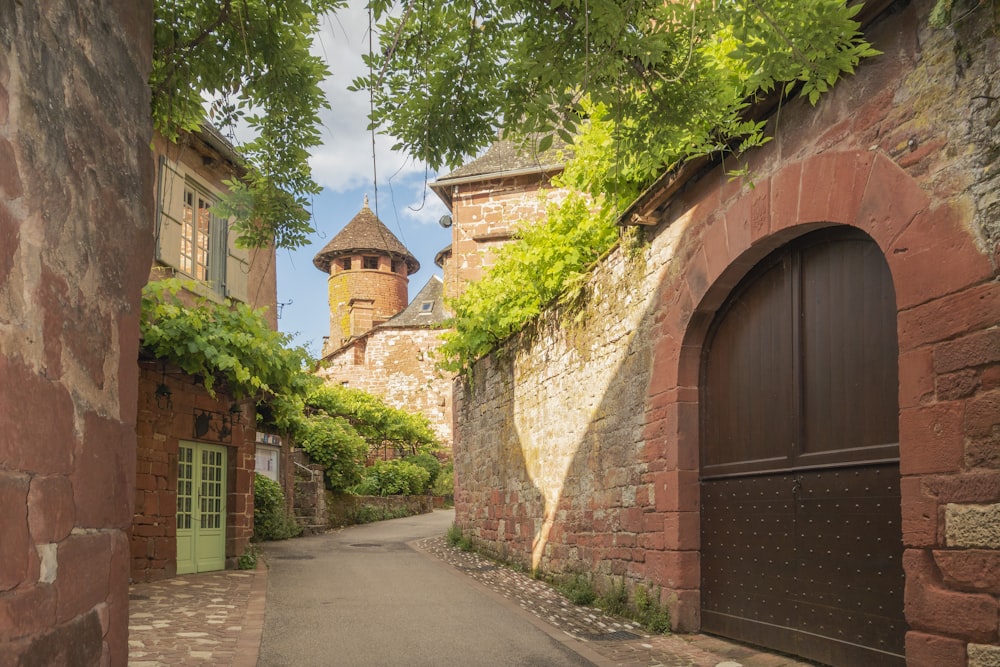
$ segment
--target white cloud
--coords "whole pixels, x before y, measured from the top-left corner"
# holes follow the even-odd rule
[[[324,18],[322,27],[314,42],[313,51],[327,62],[332,75],[321,85],[332,108],[321,113],[323,146],[315,148],[310,161],[317,183],[336,192],[342,192],[371,184],[376,170],[380,187],[391,179],[394,185],[413,176],[423,179],[424,167],[400,153],[392,151],[393,139],[380,134],[376,135],[374,145],[375,160],[373,169],[372,132],[368,130],[369,96],[364,92],[353,92],[346,89],[356,77],[368,75],[361,55],[369,51],[369,31],[368,14],[363,2],[351,0],[348,6]],[[378,48],[377,34],[373,45]]]

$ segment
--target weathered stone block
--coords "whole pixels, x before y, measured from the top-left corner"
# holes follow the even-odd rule
[[[36,475],[31,480],[28,497],[28,521],[32,537],[35,543],[58,542],[67,536],[75,525],[76,507],[73,501],[73,489],[70,480],[63,476],[44,476]]]
[[[918,407],[900,411],[899,427],[900,439],[900,470],[903,475],[951,472],[961,470],[964,457],[965,434],[963,429],[964,407],[963,402],[950,402]]]
[[[967,648],[968,656],[968,667],[1000,667],[1000,646],[993,644],[991,645],[970,643]]]
[[[0,515],[0,565],[0,591],[5,591],[15,587],[23,581],[28,572],[29,554],[33,547],[28,528],[27,500],[28,496],[28,480],[26,476],[0,472],[0,507],[4,508]]]
[[[970,505],[948,504],[945,508],[945,531],[948,546],[954,547],[1000,549],[1000,504],[986,505]]]
[[[998,626],[998,608],[996,599],[992,595],[964,593],[948,590],[941,585],[931,555],[925,551],[907,550],[904,554],[903,564],[906,575],[904,602],[905,616],[911,629],[932,633],[939,633],[971,641],[985,642],[996,638]]]
[[[914,631],[906,633],[906,659],[908,667],[964,667],[966,659],[966,643],[961,640],[943,637]]]
[[[969,549],[952,551],[938,550],[933,551],[934,561],[942,574],[943,580],[948,587],[958,590],[989,593],[1000,596],[1000,550]]]
[[[1000,316],[1000,283],[989,282],[927,302],[917,307],[901,310],[898,317],[899,345],[901,350],[908,350],[941,341],[971,331],[977,331],[994,326]],[[951,364],[952,351],[948,350],[947,355]]]
[[[56,624],[56,588],[52,586],[33,586],[0,594],[0,643],[6,643],[17,639],[42,633]]]
[[[99,601],[106,601],[110,592],[109,582],[112,578],[110,569],[112,540],[109,532],[99,534],[74,534],[62,541],[57,551],[58,573],[55,584],[58,595],[57,622],[62,623],[89,610]],[[124,571],[116,573],[118,579],[123,579]]]
[[[947,373],[966,368],[970,368],[988,364],[1000,363],[1000,328],[996,327],[974,333],[956,340],[940,344],[935,348],[934,357],[934,368],[937,373]]]

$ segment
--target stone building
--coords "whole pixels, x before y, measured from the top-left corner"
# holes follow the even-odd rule
[[[540,154],[508,140],[498,140],[482,155],[430,184],[431,188],[450,210],[450,220],[444,220],[452,229],[452,244],[437,254],[435,261],[444,271],[444,292],[447,299],[460,295],[467,284],[481,277],[485,269],[492,265],[496,249],[511,239],[519,224],[536,221],[544,215],[546,202],[556,202],[565,195],[562,189],[553,187],[551,179],[562,171],[564,164],[564,146],[559,144]]]
[[[211,397],[198,380],[159,360],[140,357],[136,486],[131,542],[131,576],[134,581],[151,581],[180,574],[233,568],[248,545],[253,529],[253,483],[256,454],[256,421],[253,401],[236,402],[223,385]],[[213,215],[212,208],[226,190],[225,180],[240,176],[239,158],[229,143],[208,125],[198,132],[183,135],[174,143],[157,136],[154,142],[156,170],[155,207],[155,259],[149,277],[153,280],[176,276],[191,282],[189,298],[200,297],[221,303],[224,299],[243,302],[255,308],[265,308],[269,326],[276,328],[276,282],[274,248],[250,251],[237,248],[228,221]]]
[[[440,326],[446,317],[441,279],[434,275],[408,305],[408,276],[419,270],[419,263],[368,207],[367,197],[363,209],[315,256],[314,265],[329,275],[331,329],[317,373],[326,383],[346,385],[380,396],[391,406],[426,415],[439,438],[448,446],[451,441],[451,381],[436,371],[434,353],[439,345]]]
[[[328,275],[328,298],[330,310],[330,334],[321,353],[325,357],[350,340],[385,322],[403,310],[408,302],[408,276],[417,272],[421,266],[417,260],[371,210],[366,196],[362,210],[314,257],[314,265]]]
[[[379,395],[396,407],[418,411],[426,415],[444,444],[450,446],[452,439],[452,377],[437,370],[434,353],[440,345],[441,328],[448,316],[445,299],[459,296],[468,282],[478,279],[493,262],[495,249],[511,239],[518,225],[538,220],[544,213],[546,202],[557,201],[565,192],[551,185],[551,178],[563,170],[562,146],[537,155],[509,141],[496,141],[486,153],[430,185],[452,214],[443,222],[451,227],[453,243],[436,255],[435,263],[443,269],[444,281],[434,275],[407,306],[406,277],[420,268],[411,254],[368,208],[367,199],[361,212],[317,254],[314,264],[329,275],[331,332],[324,347],[319,374],[327,382],[344,384]]]
[[[0,663],[7,665],[123,665],[127,663],[129,534],[134,500],[139,303],[153,255],[152,213],[154,172],[148,79],[152,52],[152,3],[129,0],[99,2],[1,2],[0,12],[0,509]]]
[[[1000,440],[1000,177],[997,91],[1000,54],[995,3],[962,5],[971,14],[943,29],[927,25],[932,2],[872,3],[862,16],[868,38],[884,55],[866,61],[814,107],[801,100],[786,101],[769,121],[774,140],[745,157],[753,184],[728,179],[724,165],[704,162],[667,174],[625,213],[623,225],[643,225],[639,252],[614,251],[593,271],[583,312],[549,312],[476,367],[473,385],[456,390],[456,507],[458,524],[481,544],[548,573],[594,572],[598,585],[646,586],[660,594],[676,631],[710,631],[836,665],[891,664],[982,667],[1000,663]]]

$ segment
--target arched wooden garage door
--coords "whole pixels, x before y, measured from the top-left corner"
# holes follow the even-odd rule
[[[709,333],[702,364],[701,510],[702,514],[702,629],[834,665],[903,665],[904,619],[899,486],[896,311],[891,277],[879,247],[867,236],[852,229],[837,228],[810,233],[769,256],[744,279],[717,314]]]

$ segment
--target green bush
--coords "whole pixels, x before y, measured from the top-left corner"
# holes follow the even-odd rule
[[[450,462],[448,465],[444,466],[433,483],[431,494],[438,496],[454,496],[454,471],[453,466]]]
[[[287,511],[285,505],[285,499],[281,486],[276,482],[262,475],[255,473],[254,486],[254,527],[253,538],[258,541],[279,540],[297,536],[301,533],[301,527],[297,525],[293,518]]]
[[[325,477],[328,488],[336,492],[342,491],[362,481],[366,455],[368,447],[365,441],[345,418],[316,414],[305,419],[297,435],[297,443],[309,456],[311,460],[323,466],[325,470]]]
[[[347,523],[352,525],[363,524],[411,516],[415,513],[407,507],[390,508],[380,507],[372,505],[364,504],[354,508],[347,513]]]
[[[598,598],[592,584],[590,578],[580,574],[576,574],[571,578],[565,580],[557,586],[557,590],[573,603],[577,605],[590,605]]]
[[[447,532],[447,541],[450,546],[458,547],[460,550],[468,552],[473,550],[474,545],[471,538],[464,534],[463,530],[457,523],[453,523],[449,528]]]
[[[360,495],[386,496],[393,495],[418,495],[426,492],[430,475],[427,470],[413,463],[397,459],[388,461],[378,461],[373,465],[366,469],[364,480],[351,491]]]
[[[607,592],[598,597],[596,601],[596,606],[612,616],[626,616],[628,609],[629,595],[624,580],[618,585],[612,580],[610,588]]]
[[[259,547],[252,543],[247,545],[243,553],[238,560],[238,569],[243,570],[249,570],[256,569],[258,559],[261,553]]]
[[[426,470],[429,474],[429,479],[427,485],[427,491],[433,486],[442,470],[442,463],[433,455],[426,452],[422,452],[415,455],[409,456],[403,460],[414,464]]]
[[[658,589],[650,589],[640,586],[635,589],[634,596],[635,619],[651,632],[661,634],[668,632],[670,628],[670,618],[669,611],[660,602]]]

